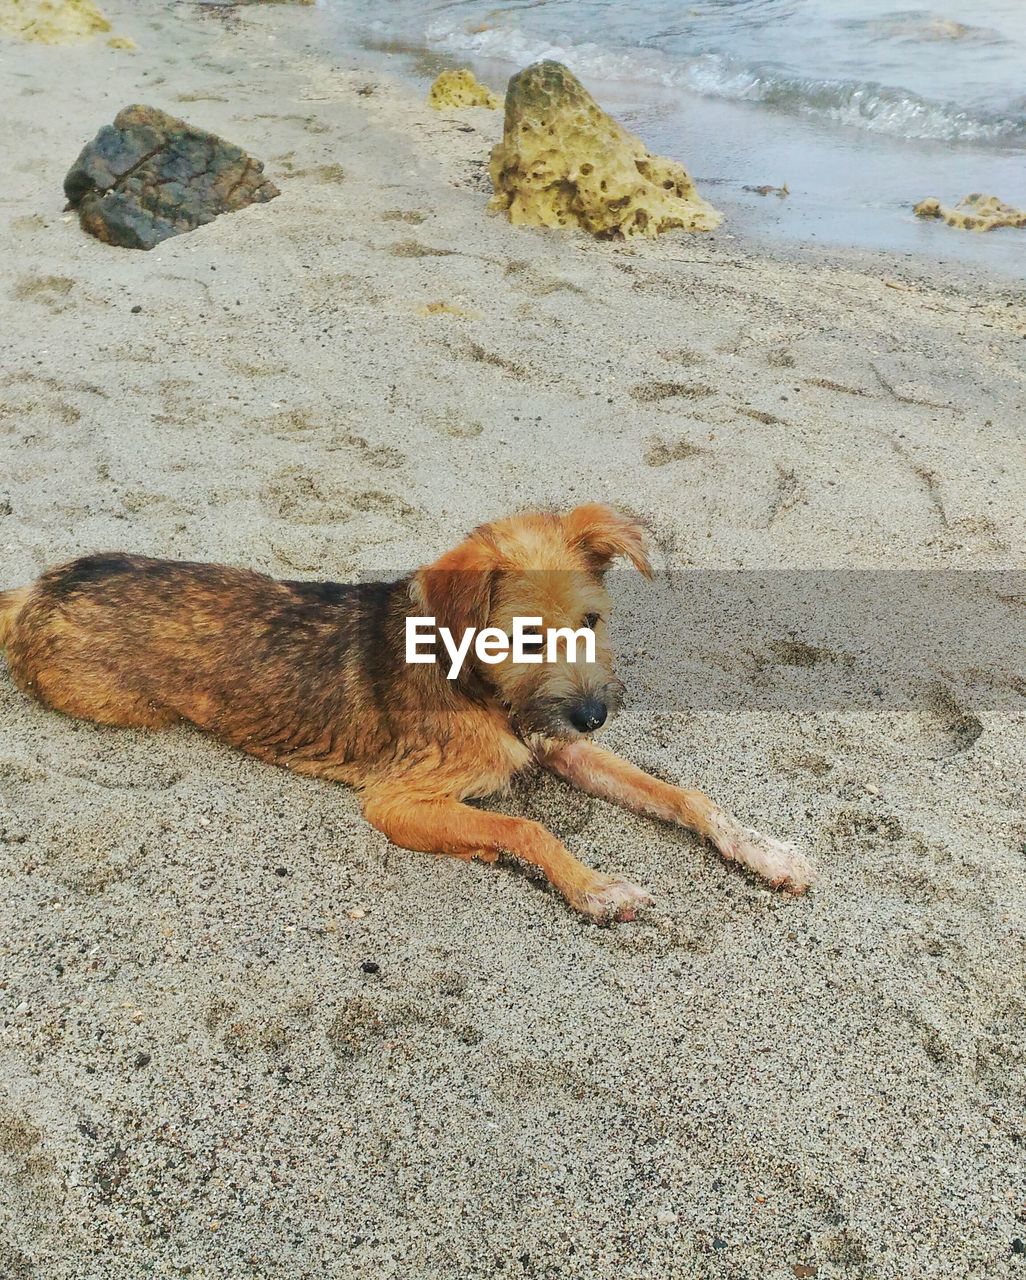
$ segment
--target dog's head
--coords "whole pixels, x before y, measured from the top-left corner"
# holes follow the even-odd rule
[[[619,710],[624,686],[615,678],[607,628],[610,600],[602,579],[612,561],[623,556],[647,576],[652,576],[639,525],[606,505],[592,504],[578,507],[564,515],[534,511],[481,526],[462,543],[416,574],[410,588],[415,606],[458,639],[469,629],[495,628],[512,638],[515,619],[541,619],[540,662],[518,661],[513,652],[496,663],[484,663],[471,648],[463,671],[503,706],[517,734],[569,741],[599,728]],[[572,659],[569,637],[551,635],[558,629],[594,632],[594,661],[587,661],[584,643],[576,642]]]

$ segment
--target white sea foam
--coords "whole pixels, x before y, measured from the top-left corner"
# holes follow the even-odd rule
[[[425,43],[438,52],[496,60],[518,67],[546,57],[562,61],[587,81],[624,81],[682,89],[708,97],[763,104],[773,109],[822,119],[882,134],[913,139],[972,142],[1020,142],[1026,139],[1026,112],[1010,113],[969,109],[956,103],[931,100],[908,91],[869,82],[831,80],[789,75],[712,53],[681,58],[654,48],[625,49],[605,48],[594,42],[553,42],[501,24],[476,31],[437,20],[426,26]]]

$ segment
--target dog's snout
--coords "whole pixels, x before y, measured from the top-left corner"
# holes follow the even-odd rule
[[[607,706],[597,698],[588,697],[573,705],[569,711],[568,717],[572,725],[581,732],[590,732],[599,728],[605,723],[608,712]]]

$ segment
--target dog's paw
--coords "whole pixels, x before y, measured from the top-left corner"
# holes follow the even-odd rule
[[[768,882],[773,887],[795,895],[804,893],[816,878],[813,864],[792,844],[771,838],[752,828],[740,828],[725,853],[728,858],[740,863]]]
[[[639,887],[625,880],[606,876],[596,876],[586,887],[573,896],[572,903],[576,910],[596,921],[604,923],[612,921],[627,922],[635,919],[639,908],[651,905],[653,901],[651,895]]]

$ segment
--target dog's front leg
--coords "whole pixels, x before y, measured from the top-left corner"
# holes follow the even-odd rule
[[[739,862],[774,886],[796,894],[804,892],[815,878],[811,864],[793,845],[772,839],[742,825],[702,792],[680,788],[655,778],[586,739],[569,743],[555,744],[539,752],[540,763],[592,795],[614,801],[638,813],[683,825],[705,837],[726,860]]]
[[[597,873],[577,860],[557,838],[536,822],[472,808],[453,799],[422,800],[395,792],[377,790],[365,794],[364,813],[368,821],[399,846],[413,850],[466,858],[481,857],[490,861],[503,852],[539,870],[578,912],[597,920],[633,920],[638,907],[652,902],[647,892],[624,880]]]

